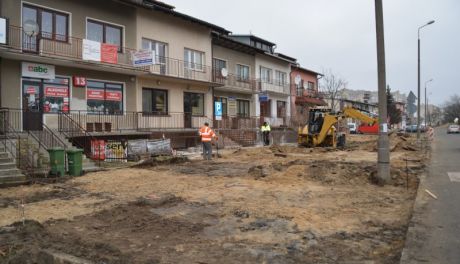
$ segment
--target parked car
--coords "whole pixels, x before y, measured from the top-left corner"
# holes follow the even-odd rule
[[[348,126],[350,134],[356,134],[357,132],[357,127],[356,123],[348,123]]]
[[[408,125],[406,128],[406,132],[412,133],[416,133],[417,131],[417,126],[416,124],[414,125]],[[420,130],[421,132],[425,132],[426,130],[426,128],[424,126],[420,125]]]
[[[448,126],[447,131],[448,134],[455,133],[460,133],[460,126],[458,125],[452,124]]]

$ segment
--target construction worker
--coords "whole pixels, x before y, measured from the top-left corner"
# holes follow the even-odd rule
[[[269,135],[271,131],[270,125],[266,122],[265,121],[261,127],[262,136],[263,138],[263,142],[264,146],[268,146],[270,144]]]
[[[214,132],[210,127],[209,129],[209,123],[205,122],[203,127],[200,128],[199,133],[200,134],[203,148],[203,158],[206,160],[211,160],[212,154],[212,140],[214,137],[217,141],[217,138]]]

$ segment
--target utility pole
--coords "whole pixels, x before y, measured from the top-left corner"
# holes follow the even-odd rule
[[[377,177],[381,184],[387,183],[390,179],[390,164],[389,141],[388,135],[387,112],[386,80],[385,58],[384,35],[383,10],[382,0],[375,0],[376,35],[377,45],[378,78],[378,97],[379,119],[378,157]]]

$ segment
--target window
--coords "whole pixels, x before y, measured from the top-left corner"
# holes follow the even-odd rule
[[[247,118],[250,117],[250,101],[246,100],[237,100],[237,113],[238,117],[243,117]]]
[[[227,68],[226,61],[214,58],[213,61],[213,65],[215,72],[215,76],[219,78],[225,78],[222,75],[221,71],[223,68]]]
[[[284,72],[280,71],[276,71],[276,80],[275,80],[277,85],[282,86],[284,86],[287,82],[286,83],[287,78],[287,74]]]
[[[35,22],[39,25],[41,32],[41,38],[53,40],[57,41],[68,42],[69,15],[64,13],[63,13],[52,10],[45,9],[29,5],[23,5],[23,9],[22,18],[23,22],[30,20]]]
[[[202,52],[192,50],[188,49],[184,49],[184,58],[186,70],[187,69],[202,71],[204,70],[204,64],[203,66],[204,60],[204,53]]]
[[[149,50],[154,51],[155,56],[160,60],[160,64],[162,61],[162,59],[165,60],[165,57],[167,57],[167,49],[168,45],[165,43],[160,42],[143,38],[142,41],[142,49],[145,50]]]
[[[312,82],[308,82],[308,88],[306,88],[310,91],[313,91],[314,89],[314,83]]]
[[[119,114],[123,112],[123,85],[121,84],[112,83],[97,81],[87,80],[87,108],[88,112],[94,113],[113,114]]]
[[[144,113],[150,113],[160,115],[166,115],[168,112],[168,91],[166,90],[153,89],[143,88],[142,92],[143,112]]]
[[[122,53],[122,40],[123,36],[122,31],[122,27],[109,24],[97,21],[91,20],[87,20],[87,39],[103,43],[112,44],[118,46],[118,51]]]
[[[286,117],[286,102],[284,101],[277,101],[277,117],[282,118]]]
[[[227,103],[227,98],[223,97],[215,97],[215,102],[221,102],[222,104],[222,116],[227,116],[228,113],[227,108],[228,104]]]
[[[260,102],[260,106],[261,116],[264,117],[271,117],[271,107],[270,109],[271,104],[271,100],[269,99],[268,101],[264,101]]]
[[[46,113],[51,112],[56,113],[60,111],[67,112],[69,111],[69,78],[61,78],[57,77],[53,80],[44,80],[43,84],[44,94],[44,100],[43,111]]]
[[[184,93],[184,112],[186,113],[190,113],[194,116],[204,116],[204,94],[196,93]]]
[[[260,72],[261,80],[264,82],[268,83],[272,83],[272,70],[268,68],[261,66],[260,68]]]
[[[237,80],[240,81],[249,82],[249,66],[248,66],[237,64],[236,67]]]

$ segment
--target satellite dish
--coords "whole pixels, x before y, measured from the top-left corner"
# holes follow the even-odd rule
[[[226,68],[222,68],[221,71],[222,78],[223,77],[227,77],[228,75],[228,70]]]
[[[39,29],[39,25],[33,20],[26,20],[23,24],[23,29],[25,34],[30,37],[34,37],[38,35],[40,30]]]
[[[301,77],[298,73],[298,76],[297,74],[294,80],[295,84],[298,85],[301,83]]]

